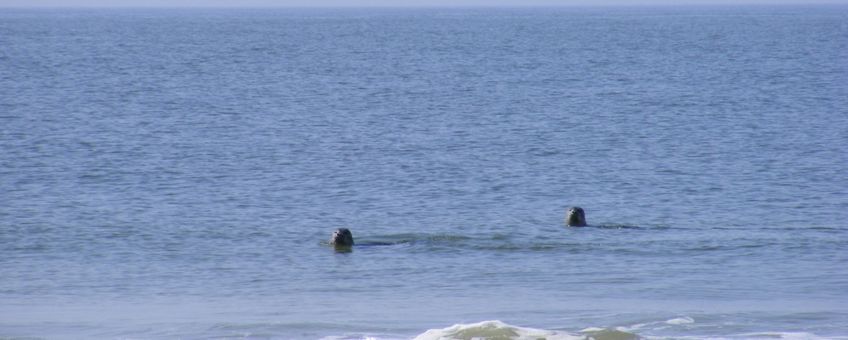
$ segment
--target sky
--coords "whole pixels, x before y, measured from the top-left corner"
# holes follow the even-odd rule
[[[0,0],[0,7],[361,7],[381,6],[400,7],[422,7],[489,6],[495,7],[518,6],[635,6],[646,5],[700,5],[769,4],[778,5],[819,3],[824,4],[848,4],[848,0]]]

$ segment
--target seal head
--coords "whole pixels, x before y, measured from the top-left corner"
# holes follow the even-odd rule
[[[586,226],[587,225],[585,217],[585,214],[583,209],[579,207],[572,207],[567,210],[565,219],[565,223],[567,226],[578,227]]]
[[[337,247],[350,247],[354,245],[354,241],[350,230],[346,228],[340,228],[334,231],[329,241],[330,245]]]

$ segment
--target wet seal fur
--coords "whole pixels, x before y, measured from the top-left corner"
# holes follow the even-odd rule
[[[582,227],[587,225],[585,217],[585,213],[583,209],[579,207],[570,207],[567,211],[565,219],[565,225],[572,227]]]
[[[350,230],[346,228],[340,228],[335,230],[332,235],[328,243],[333,246],[338,248],[351,247],[354,245],[354,242],[352,234]]]

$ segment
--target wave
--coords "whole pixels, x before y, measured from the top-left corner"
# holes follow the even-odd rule
[[[586,339],[586,337],[578,334],[572,334],[560,331],[538,329],[514,326],[495,320],[469,324],[458,324],[442,329],[431,329],[414,338],[414,340],[467,340],[476,339],[503,340],[534,340],[538,339],[557,340],[577,340]]]
[[[550,340],[634,340],[641,338],[636,334],[617,329],[601,328],[589,328],[576,333],[570,333],[566,331],[539,329],[510,325],[497,320],[491,320],[470,324],[458,324],[442,329],[431,329],[414,338],[414,340],[529,340],[537,340],[541,339]]]
[[[846,336],[824,337],[812,333],[802,332],[768,332],[746,333],[721,336],[709,335],[702,335],[672,336],[668,337],[660,336],[645,336],[637,334],[638,330],[660,329],[671,327],[679,327],[694,324],[695,320],[687,315],[667,320],[633,325],[628,327],[603,328],[597,327],[591,327],[575,332],[531,328],[512,325],[496,320],[485,321],[469,324],[457,324],[446,328],[429,330],[417,336],[412,340],[560,340],[628,340],[651,339],[719,339],[737,340],[746,339],[784,339],[788,340],[805,339],[813,340],[836,339],[848,339]]]

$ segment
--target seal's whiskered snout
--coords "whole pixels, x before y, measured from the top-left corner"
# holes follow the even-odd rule
[[[569,226],[579,227],[582,226],[586,226],[585,212],[582,208],[578,207],[572,207],[568,209],[566,216],[565,224]]]
[[[337,247],[349,247],[354,245],[352,234],[350,230],[346,228],[339,228],[333,233],[329,241],[330,244]]]

